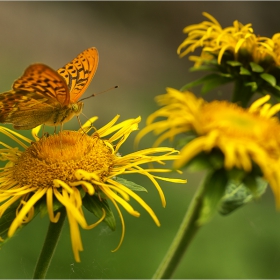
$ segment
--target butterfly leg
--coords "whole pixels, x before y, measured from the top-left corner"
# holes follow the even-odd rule
[[[62,135],[63,127],[63,123],[61,123],[60,126],[60,133],[59,131],[60,137],[60,141],[61,151],[61,155],[62,153]]]
[[[63,123],[61,123],[60,128],[60,133],[62,133],[63,129]]]
[[[85,135],[86,133],[83,128],[81,122],[81,121],[78,115],[76,116],[80,126],[80,128],[83,132]]]

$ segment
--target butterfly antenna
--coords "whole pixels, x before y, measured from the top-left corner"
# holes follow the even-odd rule
[[[112,87],[108,89],[98,93],[93,94],[87,97],[83,98],[78,101],[80,101],[91,98],[92,97],[93,97],[106,92],[111,90],[114,89],[118,88],[120,86],[115,86],[113,87]]]

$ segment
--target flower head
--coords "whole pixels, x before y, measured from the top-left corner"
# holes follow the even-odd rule
[[[200,57],[193,56],[189,59],[195,61],[198,66],[203,60],[207,60],[211,57],[216,56],[219,64],[221,63],[222,58],[226,52],[232,53],[232,59],[235,60],[244,59],[246,56],[251,62],[260,63],[266,60],[273,60],[276,66],[280,66],[280,58],[279,54],[280,50],[280,33],[276,34],[271,38],[257,36],[253,31],[252,24],[248,24],[244,25],[237,20],[233,22],[233,26],[222,28],[218,21],[214,17],[209,14],[204,12],[203,15],[211,21],[205,21],[199,24],[187,26],[183,31],[189,35],[178,48],[178,53],[182,57],[198,48],[202,48],[202,52]]]
[[[280,33],[276,33],[270,38],[259,36],[253,32],[252,24],[248,24],[244,25],[238,21],[234,21],[233,26],[222,28],[218,21],[212,16],[207,13],[202,14],[211,21],[204,21],[198,24],[187,26],[184,31],[188,36],[179,47],[177,51],[181,58],[197,49],[202,49],[200,56],[190,56],[189,59],[195,62],[194,70],[207,70],[213,72],[207,76],[194,82],[189,83],[183,87],[183,91],[199,84],[204,84],[202,92],[206,92],[217,86],[234,81],[237,85],[235,95],[234,102],[242,100],[243,105],[247,106],[247,102],[256,91],[262,93],[267,91],[275,95],[279,101],[280,93]]]
[[[119,205],[136,218],[141,215],[128,203],[130,196],[134,199],[147,211],[159,227],[160,223],[152,209],[133,191],[146,189],[118,176],[128,174],[140,174],[148,177],[158,190],[163,206],[165,206],[165,200],[164,195],[156,179],[180,183],[186,182],[184,180],[174,179],[153,175],[154,171],[161,173],[172,171],[168,169],[153,168],[147,169],[140,166],[146,163],[155,162],[161,163],[178,158],[177,151],[170,148],[153,148],[135,152],[127,155],[121,156],[118,151],[132,131],[137,129],[140,118],[132,119],[116,124],[118,116],[109,123],[91,135],[86,134],[92,130],[92,119],[83,125],[79,131],[64,131],[56,135],[43,136],[40,140],[37,135],[38,129],[33,129],[34,141],[4,127],[0,127],[0,132],[14,140],[24,149],[23,152],[0,141],[0,160],[8,162],[0,173],[0,215],[3,219],[8,209],[15,208],[15,217],[7,229],[7,237],[11,237],[20,226],[31,221],[38,209],[47,212],[51,222],[56,223],[60,217],[59,209],[65,208],[69,222],[73,252],[76,261],[80,261],[79,252],[83,250],[79,229],[79,225],[82,229],[92,229],[104,220],[113,229],[112,214],[107,201],[111,201],[115,207],[121,219],[123,229],[120,242],[115,251],[120,247],[124,237],[125,227],[124,220]],[[84,217],[83,205],[98,217],[98,222],[89,225]]]
[[[197,98],[190,92],[182,92],[168,87],[166,94],[157,96],[157,102],[163,107],[149,116],[146,127],[137,135],[137,142],[148,132],[153,131],[159,136],[155,145],[159,145],[163,140],[168,139],[172,140],[179,134],[193,133],[191,140],[186,141],[180,153],[180,158],[175,161],[175,167],[180,168],[201,155],[206,155],[208,161],[212,168],[214,168],[213,155],[222,155],[222,167],[227,170],[241,170],[246,174],[260,176],[264,177],[270,184],[275,195],[277,204],[280,207],[280,122],[274,115],[280,111],[280,104],[273,105],[266,103],[271,96],[268,95],[255,101],[247,110],[233,103],[225,101],[219,101],[207,102],[201,98]],[[157,122],[157,118],[165,118]]]

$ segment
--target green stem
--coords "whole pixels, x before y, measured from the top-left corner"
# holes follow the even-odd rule
[[[244,108],[248,107],[248,104],[254,93],[251,88],[250,86],[244,86],[244,81],[242,81],[236,80],[234,86],[234,90],[232,100],[233,103],[237,103]]]
[[[198,188],[191,202],[183,220],[177,233],[169,249],[162,262],[153,276],[153,279],[167,279],[171,278],[176,268],[189,245],[196,232],[197,232],[201,225],[197,223],[200,214],[202,203],[203,198],[205,190],[205,184],[209,178],[210,173],[205,179],[203,183]]]
[[[50,222],[48,230],[43,247],[40,254],[39,258],[37,262],[34,274],[33,279],[45,279],[48,269],[57,245],[62,229],[65,220],[66,214],[66,210],[63,208],[59,210],[60,214],[59,222],[55,223]]]

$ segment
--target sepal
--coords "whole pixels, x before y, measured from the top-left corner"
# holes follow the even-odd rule
[[[86,195],[83,199],[83,205],[87,210],[95,215],[98,219],[102,218],[103,214],[103,208],[105,211],[105,217],[103,221],[114,231],[116,228],[116,221],[113,213],[107,201],[107,199],[101,199],[97,194],[93,195]]]

